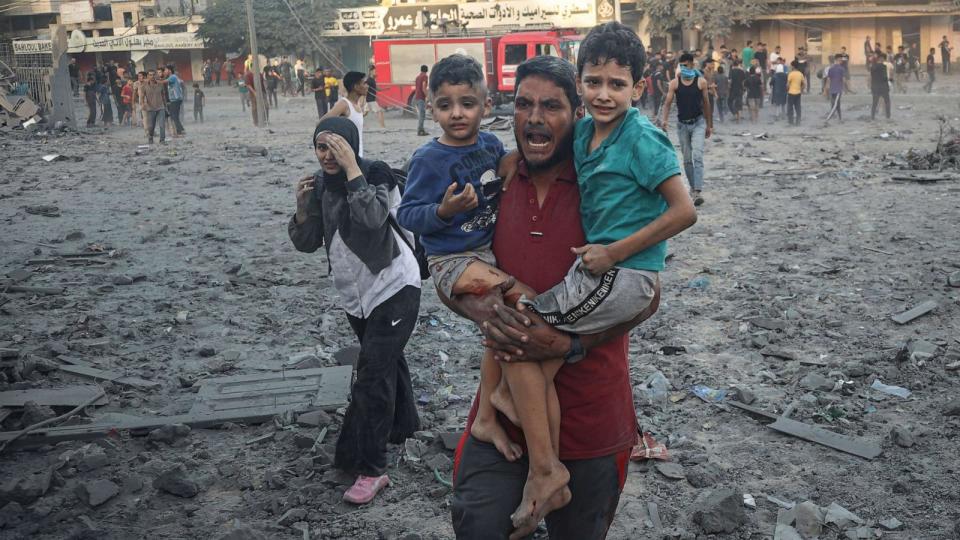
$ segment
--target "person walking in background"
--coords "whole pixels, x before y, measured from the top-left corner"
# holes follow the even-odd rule
[[[297,90],[300,94],[302,98],[305,94],[305,90],[306,68],[304,60],[302,58],[298,58],[295,64],[295,69],[296,75],[298,82],[298,86]]]
[[[143,110],[145,114],[145,119],[147,123],[146,132],[148,140],[148,144],[153,144],[154,140],[154,133],[157,126],[159,126],[159,137],[160,143],[164,143],[166,130],[165,125],[165,118],[166,114],[165,103],[163,92],[164,87],[157,79],[155,71],[152,70],[148,73],[147,78],[140,88]]]
[[[763,80],[760,74],[758,66],[751,66],[745,82],[747,107],[750,115],[750,119],[751,123],[757,123],[759,119],[759,113],[763,99]]]
[[[280,65],[280,73],[283,82],[282,91],[283,95],[292,97],[296,94],[293,84],[293,67],[288,57],[284,57]]]
[[[133,113],[133,80],[129,77],[124,77],[126,78],[122,81],[123,85],[121,89],[121,103],[123,107],[123,113],[120,118],[120,125],[132,125]]]
[[[805,47],[800,47],[795,58],[797,65],[796,69],[802,72],[804,78],[807,83],[805,86],[805,93],[810,93],[810,83],[809,85],[811,70],[811,61],[808,55]]]
[[[227,78],[228,86],[233,86],[234,81],[235,77],[235,66],[233,61],[225,61],[225,70]]]
[[[932,46],[926,58],[926,65],[927,81],[924,88],[927,93],[931,93],[933,84],[934,84],[936,71],[935,54],[936,49]]]
[[[801,117],[801,100],[804,89],[807,84],[806,78],[800,69],[797,60],[793,60],[791,67],[793,68],[787,76],[787,114],[789,125],[800,125]]]
[[[867,65],[868,71],[870,66],[870,58],[874,53],[874,48],[871,43],[871,39],[869,35],[865,37],[864,48],[864,54]]]
[[[906,94],[906,80],[908,76],[909,58],[903,46],[899,46],[897,54],[893,57],[894,69],[894,79],[897,93]]]
[[[318,118],[322,118],[326,114],[328,109],[324,76],[324,70],[318,67],[310,83],[311,87],[311,92],[314,97],[318,114]]]
[[[377,94],[376,71],[375,66],[371,65],[368,73],[367,84],[366,107],[367,111],[376,114],[380,128],[385,128],[384,112],[377,102]]]
[[[415,80],[415,89],[414,98],[418,114],[417,136],[426,136],[427,134],[424,125],[426,114],[426,102],[428,78],[428,67],[422,64],[420,68],[420,73]]]
[[[79,96],[80,80],[79,67],[76,61],[76,59],[71,57],[69,66],[68,67],[69,76],[71,81],[71,88],[74,96]]]
[[[216,86],[220,87],[221,81],[221,75],[222,65],[218,59],[214,59],[211,65],[212,70],[214,79]]]
[[[278,107],[278,100],[277,91],[280,80],[280,76],[275,60],[273,65],[268,65],[263,68],[263,73],[266,83],[265,91],[268,104],[274,107]]]
[[[193,114],[195,123],[199,120],[200,124],[204,122],[203,111],[205,103],[205,95],[198,83],[194,83],[193,86],[194,93],[193,110]]]
[[[736,123],[739,123],[741,119],[741,113],[743,106],[743,98],[745,90],[746,73],[742,68],[740,60],[734,59],[729,77],[730,83],[728,106],[730,112],[733,116]]]
[[[249,93],[245,83],[243,80],[238,80],[237,83],[238,92],[240,96],[240,99],[242,107],[242,112],[245,112],[249,104]]]
[[[915,42],[911,43],[908,55],[909,63],[909,70],[915,75],[915,79],[918,83],[920,80],[920,66],[921,58],[919,49],[919,45]],[[908,75],[906,79],[910,79]]]
[[[725,113],[728,103],[730,87],[729,79],[722,65],[717,68],[717,72],[715,78],[716,108],[720,123],[724,123],[725,117]]]
[[[86,82],[83,87],[85,100],[88,108],[88,118],[86,124],[87,127],[91,127],[95,126],[98,113],[98,95],[96,77],[93,72],[87,72]]]
[[[771,76],[769,84],[771,89],[771,105],[775,106],[775,120],[779,121],[786,115],[787,103],[787,79],[786,66],[784,65],[782,57],[778,57],[777,61],[773,68],[773,75]]]
[[[683,156],[684,171],[690,186],[690,195],[696,207],[705,202],[701,194],[703,189],[704,167],[703,159],[705,142],[711,136],[713,123],[707,82],[693,66],[694,60],[692,54],[684,53],[679,57],[680,75],[670,83],[663,109],[661,128],[664,132],[668,131],[670,109],[675,97],[677,105],[678,136]]]
[[[940,48],[943,74],[949,74],[951,67],[951,55],[952,49],[946,35],[944,35],[939,45]]]
[[[887,119],[890,119],[891,112],[890,93],[890,80],[887,66],[884,62],[885,58],[873,56],[870,68],[870,88],[872,96],[871,116],[871,120],[875,120],[880,101],[884,100],[885,115]]]
[[[182,124],[181,111],[184,95],[184,87],[182,82],[179,77],[175,74],[175,68],[173,64],[168,64],[165,69],[165,73],[166,77],[164,83],[167,88],[169,103],[169,115],[173,122],[175,129],[175,138],[184,135],[185,131]]]
[[[835,115],[842,124],[841,98],[845,88],[846,70],[843,65],[841,55],[838,54],[833,57],[834,63],[827,68],[824,79],[826,84],[825,85],[830,97],[831,108],[826,119],[827,124]]]
[[[202,74],[204,85],[204,87],[209,87],[211,82],[212,76],[212,67],[209,59],[204,60],[202,67]]]
[[[99,101],[101,108],[101,121],[104,126],[108,126],[113,124],[113,114],[111,102],[111,92],[108,84],[109,79],[107,78],[103,83],[99,84],[97,88]]]
[[[343,83],[348,95],[339,98],[338,102],[321,118],[321,124],[325,119],[339,116],[347,118],[356,126],[359,138],[358,145],[358,155],[361,159],[364,155],[363,132],[364,118],[360,104],[365,101],[368,89],[366,81],[367,77],[364,73],[352,71],[344,75]]]
[[[741,55],[741,59],[742,63],[745,68],[749,68],[752,64],[754,58],[755,52],[752,46],[752,40],[747,40],[746,45],[742,50]]]
[[[327,99],[328,110],[336,105],[339,100],[339,87],[340,81],[333,73],[332,69],[326,69],[324,73],[325,94]]]

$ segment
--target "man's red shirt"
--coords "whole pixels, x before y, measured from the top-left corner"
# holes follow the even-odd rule
[[[541,208],[538,204],[536,189],[527,175],[525,166],[521,163],[517,178],[502,195],[492,248],[500,268],[541,294],[562,280],[576,259],[570,248],[586,244],[580,217],[580,198],[573,163],[569,162],[568,166],[550,188]],[[589,459],[613,454],[632,447],[636,440],[636,420],[628,367],[628,336],[624,335],[589,350],[580,362],[563,366],[554,379],[561,409],[560,460]],[[515,442],[523,443],[522,431],[502,416],[497,417]],[[476,398],[468,416],[467,434],[477,411]]]
[[[428,75],[422,72],[415,78],[415,100],[425,100],[428,82]]]

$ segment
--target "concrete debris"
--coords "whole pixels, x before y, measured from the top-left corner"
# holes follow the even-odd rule
[[[864,521],[853,513],[847,510],[835,502],[832,502],[826,511],[824,522],[828,524],[834,524],[842,530],[853,524],[863,525]]]
[[[317,410],[304,413],[297,416],[297,424],[304,427],[327,427],[333,422],[329,414],[322,410]]]
[[[796,529],[791,526],[783,524],[777,524],[774,535],[774,540],[804,540]]]
[[[895,426],[891,429],[890,436],[892,441],[897,445],[905,448],[909,448],[915,445],[915,438],[908,428],[901,426]]]
[[[10,478],[4,481],[0,486],[0,504],[4,504],[10,502],[16,502],[22,505],[29,505],[47,493],[51,487],[52,475],[52,470],[45,470],[31,474]]]
[[[686,479],[691,486],[698,488],[705,488],[712,487],[720,481],[722,472],[719,466],[709,463],[690,468],[685,471],[685,475]]]
[[[120,487],[116,484],[108,480],[101,479],[79,483],[75,492],[80,500],[92,507],[97,507],[103,504],[115,496],[120,492]]]
[[[657,461],[654,465],[654,468],[662,475],[672,480],[680,480],[686,478],[685,472],[683,466],[678,463],[661,461]]]
[[[300,508],[293,508],[285,512],[278,521],[279,526],[289,527],[295,523],[303,520],[307,515],[307,510]]]
[[[25,517],[25,510],[22,505],[16,502],[9,502],[0,508],[0,529],[7,528],[15,528]]]
[[[811,391],[831,391],[834,387],[834,381],[831,379],[815,372],[810,372],[799,381],[800,386]]]
[[[169,424],[150,431],[147,437],[149,441],[157,443],[165,443],[170,444],[179,439],[186,437],[190,434],[191,430],[189,426],[182,424]]]
[[[158,490],[183,498],[191,498],[197,495],[200,490],[199,484],[188,474],[184,464],[178,464],[162,473],[154,480],[153,485]]]
[[[693,522],[700,526],[704,533],[709,534],[732,533],[747,522],[746,514],[744,510],[742,494],[730,489],[720,489],[701,493],[696,499],[693,504],[694,511],[692,515]]]
[[[21,424],[24,428],[50,419],[57,416],[53,409],[49,407],[40,405],[33,401],[29,401],[23,404],[23,413],[21,419]]]
[[[948,402],[943,406],[942,411],[945,416],[960,416],[960,398],[952,400]]]
[[[898,519],[892,516],[891,518],[878,522],[878,525],[882,528],[889,531],[894,531],[900,529],[904,524]]]

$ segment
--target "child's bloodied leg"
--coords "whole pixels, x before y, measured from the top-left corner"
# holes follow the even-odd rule
[[[571,496],[568,488],[569,474],[565,466],[559,461],[555,447],[550,418],[550,392],[548,387],[552,386],[540,364],[529,362],[503,362],[501,366],[504,378],[508,385],[525,437],[529,459],[528,475],[521,503],[511,517],[515,527],[519,530],[533,529],[544,515],[567,504]],[[559,406],[557,402],[554,412],[557,420],[555,432],[559,433]],[[555,375],[556,371],[551,365],[551,370]],[[552,400],[556,400],[555,391]]]
[[[503,428],[497,420],[496,411],[491,403],[490,396],[492,389],[497,387],[501,379],[501,370],[490,349],[485,349],[483,358],[481,362],[481,381],[477,415],[471,426],[471,435],[476,439],[493,444],[504,456],[509,461],[514,461],[520,457],[522,453],[520,446],[512,442]]]
[[[452,288],[453,295],[468,294],[483,295],[493,288],[505,282],[509,277],[509,275],[497,268],[479,260],[475,261],[467,265]]]

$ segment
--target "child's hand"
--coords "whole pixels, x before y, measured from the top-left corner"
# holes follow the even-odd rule
[[[478,206],[478,197],[471,183],[468,182],[460,194],[454,194],[459,185],[455,182],[449,185],[437,210],[437,215],[444,220],[448,220],[457,214],[471,210]]]
[[[617,261],[609,250],[608,246],[597,244],[588,244],[578,248],[570,248],[573,253],[581,256],[582,265],[593,275],[601,275],[609,270],[616,265]]]
[[[515,150],[503,156],[499,162],[498,167],[497,176],[503,179],[502,191],[507,191],[507,188],[516,176],[518,171],[520,158],[521,158],[519,151]]]

